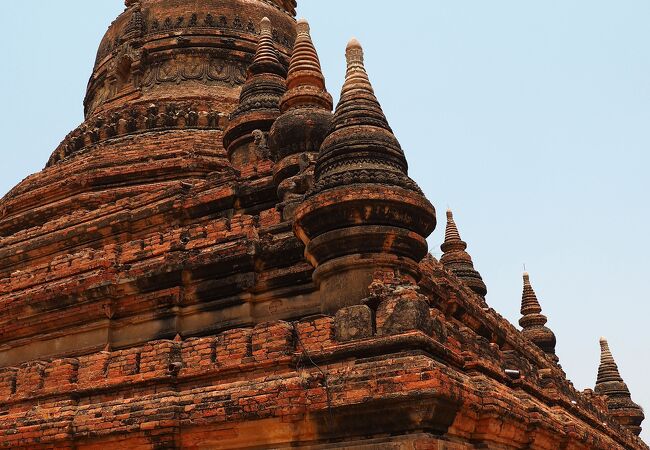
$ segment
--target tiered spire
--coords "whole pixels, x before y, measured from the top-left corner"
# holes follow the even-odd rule
[[[253,62],[249,68],[249,80],[256,75],[267,73],[273,73],[284,77],[286,74],[286,69],[279,61],[277,53],[273,43],[272,27],[270,19],[264,17],[260,23],[260,36],[255,56]]]
[[[403,151],[392,131],[374,92],[364,65],[364,52],[358,40],[352,39],[346,48],[347,71],[339,102],[337,106],[329,135],[323,144],[315,170],[316,190],[324,190],[338,186],[354,183],[371,183],[388,184],[401,187],[421,194],[420,188],[407,176],[408,167]]]
[[[317,267],[313,278],[321,285],[323,312],[332,312],[341,307],[357,303],[368,294],[367,288],[375,272],[382,271],[397,273],[413,280],[420,276],[417,264],[427,252],[426,238],[435,228],[435,210],[408,175],[406,158],[384,115],[365,70],[363,49],[357,39],[352,39],[346,48],[347,68],[346,78],[328,135],[321,146],[314,172],[315,184],[310,196],[298,207],[294,224],[295,233],[306,245],[306,257]]]
[[[641,408],[637,404],[632,401],[630,392],[628,387],[620,375],[619,370],[610,350],[608,342],[605,338],[600,338],[601,358],[595,390],[597,394],[606,396],[608,408],[610,412],[620,424],[629,429],[638,436],[642,430],[640,426],[644,419],[644,414]]]
[[[286,70],[278,58],[278,54],[273,44],[271,21],[266,17],[261,20],[260,27],[261,31],[255,56],[251,65],[248,70],[247,80],[242,88],[239,105],[231,115],[231,120],[224,134],[224,145],[236,166],[266,156],[259,154],[265,149],[250,149],[254,140],[253,132],[257,130],[267,134],[273,123],[280,114],[279,103],[286,90],[285,82]]]
[[[280,106],[283,113],[290,109],[302,107],[313,107],[323,109],[332,112],[333,102],[331,95],[327,92],[319,58],[311,37],[309,23],[304,19],[298,19],[297,24],[297,35],[287,78],[288,93],[282,98]]]
[[[530,282],[530,278],[528,273],[523,274],[524,285],[523,289],[521,311],[522,317],[519,321],[523,334],[552,358],[557,363],[558,359],[555,353],[556,339],[555,335],[549,328],[545,326],[547,322],[547,317],[541,314],[542,309],[538,300],[535,292]]]
[[[327,91],[318,56],[310,35],[310,28],[307,20],[301,19],[297,21],[297,36],[290,63],[287,79],[287,91],[280,101],[281,116],[276,120],[270,132],[269,137],[271,154],[276,163],[274,167],[274,180],[277,186],[278,196],[282,202],[281,210],[284,218],[289,219],[293,216],[297,202],[301,201],[304,195],[313,185],[313,163],[331,125],[333,101],[331,96]]]
[[[483,298],[487,293],[487,288],[479,272],[475,270],[471,256],[466,252],[467,244],[462,241],[451,210],[447,210],[447,225],[445,235],[445,240],[441,247],[443,254],[440,261],[446,268],[467,284],[469,288]]]

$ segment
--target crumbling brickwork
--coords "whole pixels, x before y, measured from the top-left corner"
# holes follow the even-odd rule
[[[347,72],[340,102],[334,111],[307,21],[295,19],[295,0],[126,0],[126,11],[111,25],[100,46],[85,100],[86,120],[55,149],[44,170],[25,179],[0,201],[0,447],[15,449],[210,449],[311,448],[611,450],[649,448],[637,437],[644,416],[629,394],[606,343],[596,391],[576,392],[554,355],[555,339],[526,275],[522,307],[522,333],[487,305],[487,289],[450,214],[441,262],[429,255],[426,239],[437,225],[436,210],[409,175],[406,156],[388,124],[365,69],[362,45],[354,39],[347,47]]]

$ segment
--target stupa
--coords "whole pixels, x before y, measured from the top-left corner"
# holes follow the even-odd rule
[[[84,122],[63,139],[41,172],[26,178],[0,201],[0,447],[15,449],[423,449],[648,450],[638,436],[643,416],[606,351],[595,391],[578,392],[568,380],[555,355],[555,338],[526,277],[520,331],[488,306],[486,284],[475,268],[450,212],[441,262],[428,253],[427,239],[437,225],[435,209],[408,173],[407,154],[393,133],[366,72],[362,45],[354,38],[346,49],[347,75],[335,110],[306,20],[296,20],[296,0],[127,0],[125,10],[111,25],[101,43],[87,89]]]

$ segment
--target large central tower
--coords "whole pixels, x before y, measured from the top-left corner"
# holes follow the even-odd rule
[[[12,299],[0,323],[5,332],[0,335],[0,364],[14,364],[36,358],[70,355],[85,351],[128,346],[154,339],[195,334],[257,322],[255,292],[272,282],[262,275],[268,263],[261,260],[266,244],[251,235],[257,215],[274,203],[275,189],[269,167],[238,179],[241,167],[232,164],[223,146],[223,131],[227,128],[257,49],[263,17],[269,18],[269,38],[285,73],[295,38],[295,0],[143,0],[126,2],[127,9],[112,23],[101,43],[87,89],[84,122],[62,141],[43,171],[26,179],[2,200],[0,222],[0,279],[7,279],[5,295]],[[281,316],[283,307],[267,293],[266,299]],[[195,239],[200,238],[209,247],[196,246]]]

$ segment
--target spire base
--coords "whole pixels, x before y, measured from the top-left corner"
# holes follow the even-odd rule
[[[313,275],[314,282],[319,286],[320,293],[321,313],[326,314],[334,314],[341,309],[350,306],[362,304],[364,299],[368,298],[370,294],[369,286],[379,273],[383,273],[400,278],[411,284],[416,284],[422,277],[417,263],[411,259],[383,253],[348,255],[328,261],[316,268]]]

